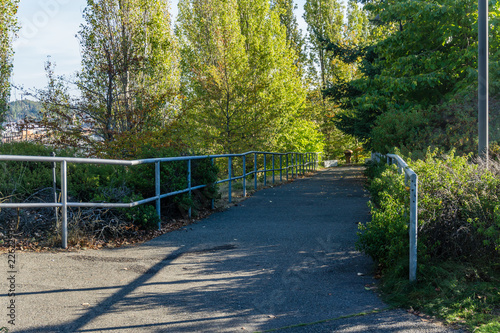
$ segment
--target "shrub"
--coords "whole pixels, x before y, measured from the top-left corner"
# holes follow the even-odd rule
[[[494,174],[491,170],[500,169],[494,161],[490,162],[490,170],[477,163],[471,163],[469,156],[459,157],[452,153],[439,157],[437,151],[428,152],[425,159],[414,161],[407,159],[407,163],[419,175],[419,237],[418,252],[420,267],[424,267],[431,257],[434,260],[474,260],[478,258],[497,259],[500,253],[500,174]],[[402,261],[407,263],[408,247],[409,199],[408,187],[404,184],[404,176],[399,175],[395,167],[382,167],[373,165],[368,173],[376,176],[370,182],[369,188],[374,198],[371,204],[372,220],[365,225],[361,225],[357,245],[358,249],[368,254],[385,268],[393,271],[400,270]]]
[[[52,186],[52,163],[46,163],[21,162],[13,161],[7,161],[5,162],[0,162],[0,198],[8,198],[14,201],[23,201],[34,193],[43,188]],[[17,155],[40,156],[49,156],[53,150],[42,145],[26,142],[21,142],[17,143],[9,143],[0,145],[0,155]]]

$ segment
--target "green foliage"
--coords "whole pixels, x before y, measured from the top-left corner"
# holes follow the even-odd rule
[[[439,317],[449,324],[460,324],[464,325],[473,332],[497,332],[499,321],[496,312],[500,304],[500,294],[497,287],[500,280],[500,271],[498,265],[490,265],[478,262],[473,263],[451,260],[427,265],[419,271],[419,283],[415,285],[408,282],[407,276],[402,277],[389,273],[385,275],[382,286],[384,300],[393,305],[405,307]]]
[[[393,268],[403,258],[408,257],[409,249],[408,229],[409,219],[409,215],[408,194],[404,182],[404,177],[398,174],[394,166],[383,171],[381,167],[374,165],[370,168],[376,168],[369,173],[376,174],[382,171],[378,177],[372,180],[369,187],[371,192],[374,193],[374,200],[376,204],[370,203],[372,218],[366,225],[360,224],[359,238],[356,245],[357,249],[369,255],[377,261],[381,266]]]
[[[6,115],[6,121],[12,121],[16,122],[22,119],[27,118],[39,118],[42,110],[42,106],[40,102],[33,101],[25,99],[21,100],[14,101],[9,103],[9,109]]]
[[[13,202],[21,202],[40,189],[51,186],[52,184],[52,163],[35,163],[7,161],[9,162],[0,162],[0,198],[10,200]],[[35,144],[23,142],[11,143],[0,145],[0,155],[6,155],[50,156],[53,150],[40,144]]]
[[[95,202],[109,202],[118,203],[155,196],[155,164],[146,164],[130,167],[105,165],[69,163],[67,171],[70,201]],[[22,202],[44,188],[51,188],[53,183],[52,163],[14,162],[1,162],[0,167],[0,199],[15,202]],[[205,188],[193,191],[192,198],[186,193],[161,200],[163,206],[169,209],[163,213],[173,215],[183,213],[192,207],[195,213],[207,206],[209,200],[217,196],[217,188],[215,184],[218,169],[210,163],[210,159],[200,159],[191,161],[192,179],[192,186],[208,184]],[[185,189],[187,185],[187,161],[161,162],[160,174],[162,194]],[[150,228],[157,226],[158,218],[153,204],[146,204],[130,209],[119,209],[113,210],[125,219],[141,228]],[[0,154],[7,155],[19,155],[48,156],[54,150],[43,145],[24,142],[0,145]],[[178,151],[167,147],[161,147],[145,146],[137,148],[134,158],[140,159],[179,156]],[[57,156],[74,156],[75,152],[69,151],[56,151]],[[60,168],[58,164],[56,173],[58,188],[60,185]]]
[[[0,3],[0,124],[3,122],[5,114],[8,109],[8,103],[10,95],[10,78],[12,70],[12,58],[13,54],[12,47],[12,42],[16,32],[19,28],[17,24],[17,20],[16,16],[19,0],[1,0]]]
[[[121,188],[125,183],[125,172],[124,168],[120,166],[108,165],[84,164],[75,164],[69,163],[67,172],[69,188],[69,195],[81,201],[87,202],[98,201],[119,202],[119,198],[113,197],[109,195],[104,195],[108,189]]]
[[[88,0],[83,15],[85,21],[78,34],[82,51],[82,70],[77,73],[75,85],[80,92],[80,97],[72,97],[66,79],[55,76],[53,63],[47,62],[48,89],[37,91],[37,96],[44,104],[42,125],[51,130],[51,142],[57,144],[93,148],[100,145],[100,141],[111,142],[121,137],[158,129],[170,124],[175,115],[179,79],[177,45],[172,32],[168,3],[161,0]]]
[[[255,149],[262,150],[273,150],[284,131],[290,132],[290,126],[302,106],[305,96],[305,91],[301,83],[298,69],[294,62],[297,56],[294,49],[290,48],[285,27],[281,24],[279,14],[270,8],[269,0],[246,0],[202,1],[180,0],[177,32],[181,46],[183,77],[183,108],[187,126],[184,132],[189,133],[191,145],[209,152],[242,152]]]
[[[499,325],[497,312],[500,305],[500,294],[497,287],[500,282],[500,175],[498,162],[490,161],[490,169],[484,168],[484,162],[472,163],[468,157],[458,157],[451,153],[440,156],[437,151],[429,151],[424,159],[414,161],[407,159],[408,164],[419,176],[418,284],[411,284],[408,280],[408,221],[409,192],[403,178],[394,167],[375,164],[369,166],[367,173],[374,203],[371,203],[372,221],[365,225],[361,225],[357,247],[374,258],[382,269],[383,279],[382,287],[386,301],[398,306],[404,306],[438,316],[450,323],[464,323],[472,330],[480,332],[493,332]]]
[[[384,32],[380,39],[373,39],[373,45],[345,46],[331,39],[327,49],[348,64],[361,62],[360,69],[364,76],[332,84],[325,92],[326,96],[330,96],[348,112],[337,115],[338,126],[345,132],[361,139],[369,139],[372,148],[385,153],[397,147],[405,152],[418,150],[424,153],[428,146],[439,147],[446,150],[454,148],[460,153],[475,151],[477,99],[474,95],[477,79],[477,3],[469,0],[449,0],[417,1],[399,1],[367,2],[364,8]],[[499,18],[499,3],[490,4],[490,47],[495,51],[500,40],[496,23]],[[500,58],[497,51],[490,56],[491,68],[497,68]],[[498,121],[494,121],[491,132],[493,140],[497,140]],[[499,91],[493,83],[490,95],[495,96]],[[496,82],[496,71],[491,71],[491,82]],[[496,99],[492,98],[492,105],[496,105]],[[497,112],[491,111],[492,115],[496,116]]]
[[[419,260],[424,263],[430,257],[441,260],[457,259],[470,260],[474,258],[498,258],[500,251],[500,228],[499,221],[500,177],[487,169],[481,168],[476,164],[470,163],[467,157],[458,157],[451,153],[442,158],[437,158],[437,152],[429,152],[424,160],[408,161],[409,166],[419,175]],[[362,227],[358,244],[359,249],[370,255],[383,266],[394,270],[394,263],[406,255],[408,244],[407,224],[409,223],[409,202],[408,187],[404,184],[404,179],[393,167],[384,171],[370,182],[369,190],[373,193],[375,204],[372,204],[372,221]],[[378,174],[373,170],[371,174]]]
[[[130,221],[135,225],[141,229],[146,230],[153,230],[157,228],[160,221],[159,217],[154,206],[150,205],[140,205],[135,207],[130,208],[126,208],[120,209],[126,219]],[[122,201],[125,203],[139,201],[144,198],[140,195],[134,195],[130,197],[124,197]]]
[[[168,201],[172,200],[175,205],[181,212],[185,212],[191,207],[195,212],[205,207],[208,200],[214,198],[217,194],[217,190],[215,185],[218,170],[216,166],[211,164],[210,159],[191,160],[191,186],[207,184],[207,187],[197,191],[191,197],[186,193],[175,196],[171,199],[164,200],[164,205],[169,205]],[[187,188],[188,184],[188,161],[172,161],[160,163],[160,189],[161,193],[165,193],[177,191]],[[150,197],[155,195],[155,188],[154,184],[155,174],[155,164],[145,164],[130,168],[126,176],[126,183],[135,191],[146,197]],[[134,158],[139,159],[180,156],[178,152],[170,148],[161,148],[144,146]]]

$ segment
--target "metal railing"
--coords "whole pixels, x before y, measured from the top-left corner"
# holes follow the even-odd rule
[[[258,175],[263,174],[264,186],[267,186],[267,174],[272,172],[272,184],[274,184],[276,174],[279,170],[280,181],[283,180],[284,172],[288,181],[290,172],[292,178],[310,171],[316,170],[318,162],[317,153],[278,153],[253,151],[241,154],[211,155],[158,158],[135,160],[118,160],[83,158],[30,156],[6,155],[0,155],[0,161],[45,162],[52,162],[55,170],[56,163],[61,163],[61,201],[50,203],[0,203],[0,208],[45,208],[52,207],[61,208],[62,222],[62,247],[67,249],[68,231],[68,207],[117,208],[129,208],[155,201],[157,213],[160,219],[158,226],[161,229],[161,199],[171,196],[186,193],[191,195],[192,191],[206,187],[210,184],[192,185],[191,165],[193,160],[210,159],[213,164],[217,159],[228,158],[228,177],[217,181],[216,184],[228,182],[228,198],[230,203],[232,196],[232,183],[237,180],[242,179],[243,183],[243,196],[246,196],[246,185],[247,177],[253,175],[254,181],[254,188],[257,189]],[[131,166],[135,166],[143,164],[155,164],[155,196],[129,203],[122,203],[68,202],[68,179],[67,175],[68,163]],[[175,161],[187,161],[187,187],[184,189],[161,194],[160,164]],[[234,176],[232,168],[233,161],[238,158],[242,158],[242,175]],[[253,170],[247,171],[247,156],[253,157]],[[259,155],[263,155],[263,162],[259,169],[258,159]],[[191,208],[189,208],[189,217],[191,217]],[[212,209],[215,204],[212,199]],[[279,169],[277,166],[279,160]]]
[[[418,229],[418,176],[399,155],[392,154],[385,155],[387,164],[392,165],[395,161],[399,174],[405,173],[405,185],[409,183],[410,193],[410,213],[409,236],[410,242],[409,265],[410,266],[409,279],[412,283],[416,281],[417,267],[417,251]],[[372,153],[372,160],[380,162],[380,160],[383,156],[378,153]]]

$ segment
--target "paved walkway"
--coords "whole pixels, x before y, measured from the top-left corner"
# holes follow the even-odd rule
[[[118,249],[72,253],[19,253],[16,283],[16,327],[11,332],[253,332],[282,328],[278,332],[453,332],[445,327],[427,322],[402,310],[389,310],[373,291],[365,287],[375,282],[370,276],[371,260],[354,250],[358,222],[365,222],[369,219],[368,194],[363,190],[360,166],[321,171],[313,177],[297,180],[288,184],[260,191],[238,205],[181,230],[170,233],[139,246]],[[6,294],[1,291],[2,305],[0,326],[7,326]],[[6,273],[7,257],[2,256],[0,268]],[[8,288],[6,278],[2,278],[3,290]]]

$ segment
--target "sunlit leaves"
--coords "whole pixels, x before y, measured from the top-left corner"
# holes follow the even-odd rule
[[[12,58],[13,54],[12,47],[12,41],[18,29],[16,14],[19,0],[0,0],[0,125],[7,110],[7,103],[9,102],[10,92],[10,79],[12,68]]]

